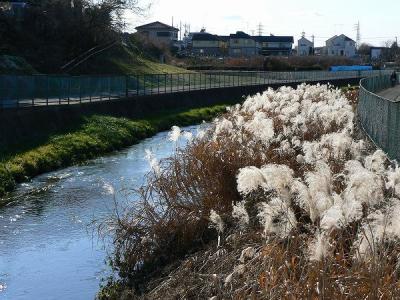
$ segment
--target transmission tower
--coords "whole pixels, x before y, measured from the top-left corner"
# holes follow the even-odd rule
[[[258,35],[261,36],[263,35],[263,24],[260,22],[258,25]]]
[[[357,24],[355,24],[355,29],[357,33],[356,38],[357,48],[359,48],[361,44],[361,32],[360,23],[359,20]]]

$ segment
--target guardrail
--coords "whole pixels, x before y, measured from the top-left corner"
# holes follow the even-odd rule
[[[0,109],[33,106],[70,104],[86,102],[101,101],[147,95],[171,93],[218,88],[259,85],[284,84],[300,82],[312,82],[342,79],[348,79],[365,77],[383,74],[388,71],[355,71],[333,72],[318,71],[312,72],[245,72],[226,71],[226,72],[187,73],[173,74],[156,74],[113,76],[76,76],[54,75],[0,75]]]
[[[385,151],[391,158],[400,159],[400,103],[380,96],[375,94],[390,87],[391,87],[390,75],[385,75],[362,79],[360,83],[358,114],[361,124],[364,130],[370,137],[374,141],[376,145]]]

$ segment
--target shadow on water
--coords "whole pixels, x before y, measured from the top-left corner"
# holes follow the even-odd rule
[[[168,134],[164,132],[120,152],[91,161],[84,165],[72,167],[40,176],[28,183],[19,186],[6,206],[0,208],[0,298],[9,300],[30,299],[93,299],[98,290],[101,279],[107,277],[110,271],[105,264],[107,250],[111,250],[110,245],[99,240],[96,229],[100,221],[106,219],[113,213],[116,203],[135,203],[135,194],[130,192],[144,183],[145,174],[149,171],[149,165],[145,158],[145,150],[150,149],[158,159],[170,156],[176,146],[166,139]],[[184,129],[195,132],[197,125]],[[183,140],[180,145],[185,146]]]

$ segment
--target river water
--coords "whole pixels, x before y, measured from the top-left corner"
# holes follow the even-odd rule
[[[105,262],[107,254],[111,249],[110,245],[99,239],[96,233],[96,220],[103,220],[112,214],[116,203],[123,203],[135,201],[134,194],[128,192],[144,183],[144,176],[149,170],[149,164],[145,158],[145,150],[150,149],[158,159],[169,157],[177,146],[167,140],[167,133],[164,132],[122,151],[92,161],[82,166],[76,166],[39,176],[30,182],[19,186],[13,195],[13,201],[8,205],[0,209],[0,299],[14,300],[25,299],[33,300],[62,299],[93,299],[99,289],[101,279],[107,277],[110,271]],[[197,127],[193,126],[184,129],[195,133]],[[179,146],[185,146],[183,139]]]

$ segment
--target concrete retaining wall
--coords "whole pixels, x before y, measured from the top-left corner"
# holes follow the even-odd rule
[[[243,96],[252,95],[265,90],[269,87],[274,88],[280,87],[282,85],[264,85],[221,88],[166,94],[142,96],[108,101],[66,105],[39,106],[14,109],[7,109],[0,112],[0,147],[6,145],[17,143],[43,135],[43,132],[53,132],[70,127],[81,117],[96,114],[102,114],[122,117],[139,118],[144,118],[149,114],[176,109],[185,109],[208,106],[225,103],[238,103],[243,101]],[[329,83],[339,86],[344,86],[348,84],[358,85],[360,78],[352,79],[330,80]],[[294,87],[300,83],[285,84]],[[329,82],[319,81],[321,84]]]

